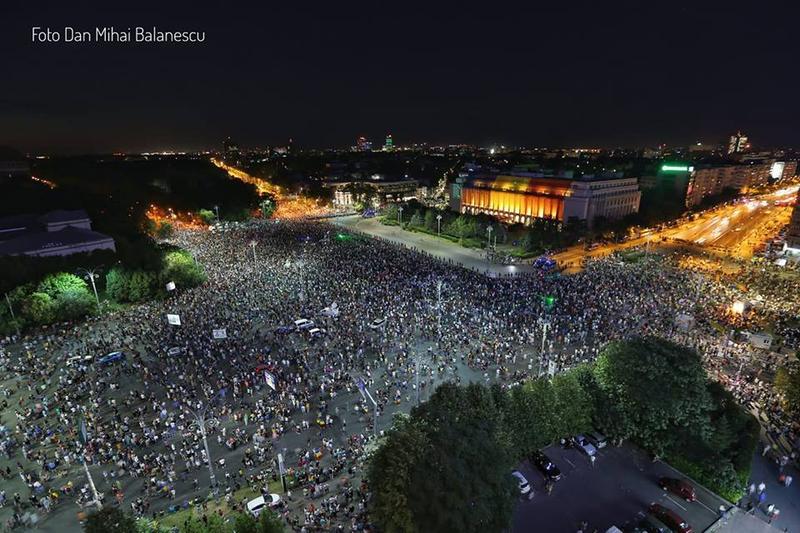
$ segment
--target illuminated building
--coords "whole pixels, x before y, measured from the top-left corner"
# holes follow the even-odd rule
[[[763,185],[769,182],[772,164],[768,163],[756,163],[752,164],[733,164],[729,165],[696,167],[692,168],[686,194],[686,207],[698,206],[705,198],[721,194],[726,189],[733,189],[740,192],[744,188]]]
[[[223,151],[225,156],[231,156],[235,155],[238,156],[239,150],[238,144],[233,141],[229,136],[223,143]]]
[[[394,147],[392,136],[391,134],[388,134],[385,139],[385,141],[383,149],[385,151],[391,151],[395,148]]]
[[[324,188],[334,189],[333,202],[335,208],[350,208],[363,199],[365,192],[371,188],[380,203],[411,200],[418,197],[419,181],[414,179],[404,179],[393,181],[376,180],[370,181],[327,181],[322,184]]]
[[[62,256],[99,250],[115,251],[115,241],[110,237],[92,230],[88,214],[83,210],[56,210],[40,216],[31,214],[10,216],[0,218],[0,256],[8,255],[51,256]]]
[[[364,152],[371,151],[372,147],[372,143],[366,137],[362,136],[357,139],[357,142],[354,148],[354,151]]]
[[[496,176],[490,178],[458,179],[451,187],[451,209],[462,213],[491,215],[507,222],[529,224],[535,219],[547,219],[565,222],[571,219],[586,220],[589,225],[598,217],[614,219],[638,212],[641,195],[636,178],[611,178],[588,176],[579,178],[551,177],[530,173],[517,173]]]
[[[729,140],[728,147],[728,154],[736,154],[744,152],[750,148],[750,144],[748,140],[748,137],[740,132],[735,133],[737,134],[731,136]]]

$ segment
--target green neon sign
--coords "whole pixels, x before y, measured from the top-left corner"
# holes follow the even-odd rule
[[[693,166],[681,165],[664,164],[661,169],[664,172],[689,172],[693,171]]]

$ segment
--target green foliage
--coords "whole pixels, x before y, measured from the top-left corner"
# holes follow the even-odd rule
[[[114,266],[106,275],[106,295],[118,302],[125,302],[129,301],[128,294],[129,294],[130,272],[126,269],[120,266]]]
[[[604,397],[597,415],[606,431],[620,438],[632,438],[657,455],[661,455],[678,443],[682,434],[707,441],[710,431],[709,414],[712,408],[711,398],[706,385],[706,375],[697,352],[662,339],[649,337],[613,342],[607,345],[596,362],[595,375]]]
[[[260,208],[263,218],[267,219],[271,217],[274,213],[277,208],[277,202],[274,196],[270,195],[266,195],[260,203]]]
[[[84,525],[84,531],[87,533],[137,533],[138,529],[134,518],[117,507],[106,506],[101,510],[93,513],[88,516]]]
[[[156,228],[155,233],[156,237],[163,240],[172,237],[174,234],[174,228],[172,224],[164,221],[159,223],[158,227]]]
[[[399,212],[398,208],[398,204],[390,203],[384,208],[383,212],[383,216],[384,220],[389,221],[397,221]]]
[[[230,528],[219,515],[213,513],[211,514],[205,514],[201,516],[192,515],[186,519],[180,528],[181,533],[230,533]]]
[[[437,229],[437,221],[436,217],[437,213],[435,209],[427,209],[424,216],[423,225],[425,229],[431,232],[435,232]]]
[[[444,384],[437,389],[429,401],[414,409],[408,419],[400,419],[370,462],[367,475],[375,494],[370,509],[374,520],[387,532],[442,531],[499,531],[508,527],[513,507],[515,485],[510,475],[514,462],[500,426],[502,418],[499,403],[492,391],[476,383],[463,388],[452,384]]]
[[[423,224],[423,220],[424,222],[423,216],[420,210],[416,210],[414,214],[412,216],[409,223],[413,227],[421,227]]]
[[[210,210],[204,209],[200,209],[197,213],[198,218],[205,224],[208,225],[213,224],[216,220],[216,216],[214,212]]]
[[[176,285],[182,288],[189,288],[197,286],[201,284],[205,281],[206,277],[203,271],[195,262],[193,258],[188,252],[181,250],[174,250],[166,253],[164,257],[164,266],[159,277],[163,283],[174,281]]]
[[[64,293],[72,293],[84,291],[88,291],[88,285],[84,280],[77,276],[72,274],[62,272],[60,273],[52,274],[45,277],[39,284],[36,291],[46,293],[53,298],[55,298]]]
[[[279,516],[268,509],[263,509],[259,515],[258,519],[254,518],[250,513],[237,513],[234,520],[233,531],[236,533],[283,533],[285,530],[283,522]]]
[[[136,529],[137,533],[171,533],[171,529],[161,525],[154,520],[146,517],[142,517],[137,519],[136,520]]]
[[[796,413],[800,412],[800,370],[796,367],[792,368],[782,367],[777,370],[775,378],[775,387],[783,395],[783,403],[786,410],[792,413]]]
[[[23,313],[26,319],[30,320],[33,324],[48,324],[54,321],[56,317],[57,306],[54,300],[49,294],[41,292],[34,292],[27,297],[23,304]]]

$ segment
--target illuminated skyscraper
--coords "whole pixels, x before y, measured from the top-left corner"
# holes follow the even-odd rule
[[[372,144],[365,136],[360,136],[357,140],[356,147],[356,151],[364,152],[372,150]]]
[[[735,133],[737,134],[731,136],[729,140],[728,149],[728,154],[742,153],[746,151],[750,148],[750,144],[748,140],[748,137],[740,132]]]
[[[384,147],[383,146],[384,151],[392,151],[394,148],[392,136],[393,135],[389,134],[386,137]]]

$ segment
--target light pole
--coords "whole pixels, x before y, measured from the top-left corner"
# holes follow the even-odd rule
[[[440,279],[437,282],[437,342],[441,344],[441,295],[442,283]]]
[[[493,229],[491,225],[490,224],[487,228],[488,237],[487,248],[491,248],[491,236]]]
[[[195,425],[200,429],[206,455],[210,476],[210,480],[213,494],[216,495],[218,491],[210,450],[208,446],[207,439],[206,425],[209,421],[206,417],[206,412],[205,408],[196,411],[188,407],[186,408],[194,418]]]
[[[10,299],[8,295],[8,291],[5,294],[6,303],[7,302],[10,314],[16,326],[17,336],[21,335],[20,334],[19,326],[17,325],[13,308]]]
[[[256,248],[256,244],[257,244],[255,240],[254,240],[250,242],[250,244],[252,249],[254,265],[255,266],[257,265]]]
[[[84,277],[90,281],[92,286],[96,301],[97,308],[99,314],[101,311],[99,299],[98,293],[96,287],[95,279],[99,277],[99,271],[97,272],[93,269],[80,268],[79,271],[84,273],[85,275]]]
[[[216,215],[217,222],[219,222],[219,207],[220,206],[216,205],[214,207]]]
[[[398,225],[401,225],[402,223],[402,218],[403,206],[400,206],[398,209]]]
[[[420,402],[420,395],[419,372],[419,354],[417,354],[414,360],[415,364],[415,377],[416,399],[416,405],[418,406]]]
[[[436,218],[437,220],[437,237],[440,237],[441,229],[441,224],[442,216],[441,214],[437,214]]]

